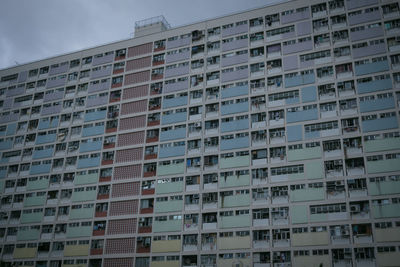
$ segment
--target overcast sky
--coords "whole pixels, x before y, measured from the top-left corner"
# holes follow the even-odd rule
[[[174,27],[253,8],[261,7],[279,0],[63,0],[0,0],[0,69],[61,54],[116,41],[130,38],[134,28],[134,22],[140,20],[160,15],[164,15],[168,22]]]

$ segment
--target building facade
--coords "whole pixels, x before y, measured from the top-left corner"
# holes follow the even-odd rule
[[[125,267],[252,266],[256,267],[321,266],[397,266],[400,259],[400,141],[399,124],[400,84],[400,15],[398,2],[387,0],[298,0],[279,4],[171,29],[162,21],[138,26],[139,37],[14,67],[0,71],[0,183],[1,201],[0,220],[1,260],[21,266],[76,267],[86,266]],[[157,23],[161,23],[160,32],[156,32]],[[144,27],[152,27],[149,35]]]

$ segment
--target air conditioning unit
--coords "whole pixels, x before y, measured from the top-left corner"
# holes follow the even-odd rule
[[[360,206],[358,205],[351,205],[350,207],[350,211],[353,212],[360,212]]]

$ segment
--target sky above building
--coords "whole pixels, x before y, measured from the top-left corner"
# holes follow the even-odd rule
[[[0,0],[0,69],[6,68],[41,59],[121,40],[131,38],[133,34],[135,21],[141,20],[156,16],[163,15],[172,27],[188,24],[232,13],[255,8],[278,2],[281,0],[148,0],[34,0]]]

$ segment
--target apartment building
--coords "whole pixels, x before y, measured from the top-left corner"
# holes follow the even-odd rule
[[[137,23],[135,38],[0,70],[0,236],[1,260],[20,266],[51,267],[126,267],[252,266],[256,267],[323,266],[341,267],[398,266],[400,258],[400,12],[398,0],[297,0],[278,4],[171,29],[162,18]]]

